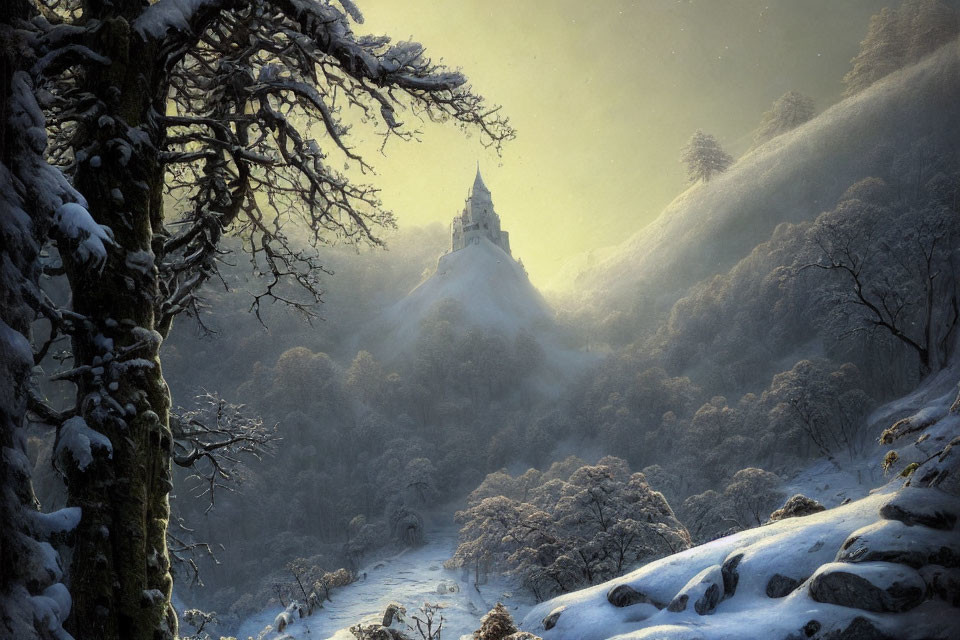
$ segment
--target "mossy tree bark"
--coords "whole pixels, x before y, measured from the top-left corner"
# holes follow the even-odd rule
[[[112,230],[115,244],[99,278],[91,278],[84,266],[63,259],[73,294],[74,310],[87,318],[85,329],[72,337],[80,414],[89,427],[109,438],[113,450],[95,449],[93,462],[81,469],[75,464],[66,468],[70,505],[83,508],[70,573],[74,601],[70,630],[78,640],[129,640],[174,638],[177,633],[177,620],[170,603],[172,580],[165,535],[170,509],[172,439],[169,424],[169,393],[161,373],[155,313],[158,273],[151,250],[155,231],[162,223],[163,171],[158,159],[159,129],[151,124],[154,114],[163,112],[164,94],[155,95],[159,70],[150,69],[156,53],[130,29],[130,21],[141,9],[138,3],[90,2],[87,14],[105,22],[97,34],[99,52],[112,60],[103,73],[89,72],[81,88],[100,102],[95,119],[80,124],[75,142],[78,151],[75,185],[85,197],[93,219]],[[124,16],[124,5],[133,13]]]

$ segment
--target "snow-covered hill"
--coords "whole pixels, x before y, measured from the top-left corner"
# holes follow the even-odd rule
[[[477,243],[440,257],[436,272],[420,284],[405,297],[385,311],[380,326],[395,344],[410,344],[418,334],[421,322],[445,300],[457,302],[472,325],[499,328],[512,335],[523,329],[542,328],[552,322],[553,313],[530,282],[521,266],[500,248],[484,238]]]
[[[463,325],[457,330],[467,330],[473,327],[498,330],[510,341],[523,331],[534,337],[544,350],[546,367],[544,372],[554,386],[587,363],[592,362],[594,357],[567,346],[553,311],[530,281],[522,266],[499,247],[483,238],[477,243],[440,257],[436,271],[403,298],[385,309],[381,316],[363,330],[359,343],[386,362],[410,355],[415,348],[424,320],[435,314],[443,303],[454,302],[459,311]]]
[[[354,640],[348,629],[353,625],[380,622],[386,607],[392,602],[399,604],[412,614],[425,602],[442,604],[443,638],[457,639],[477,629],[479,619],[499,600],[505,603],[518,618],[529,609],[533,599],[520,593],[512,594],[507,580],[495,578],[477,588],[473,587],[472,575],[443,568],[443,563],[452,555],[457,543],[457,529],[449,523],[427,531],[428,543],[422,547],[406,550],[392,557],[376,561],[360,570],[361,579],[336,591],[323,607],[307,618],[298,619],[282,633],[270,632],[263,635],[263,640],[274,640],[278,638],[323,640],[330,638],[337,640]],[[257,638],[259,633],[273,622],[281,611],[280,607],[265,610],[244,620],[236,632],[236,638]],[[394,627],[404,631],[405,624],[397,623]]]
[[[623,577],[540,604],[528,613],[520,628],[551,640],[604,640],[611,638],[638,640],[861,640],[953,640],[960,635],[960,412],[956,366],[933,378],[908,397],[880,409],[874,417],[880,423],[898,416],[902,418],[883,435],[897,445],[890,472],[894,479],[864,498],[819,513],[787,519],[732,535],[650,563]],[[896,472],[915,468],[906,482]]]
[[[564,306],[601,315],[651,304],[664,313],[687,287],[709,276],[726,271],[770,235],[779,222],[809,220],[830,207],[848,186],[865,177],[889,173],[893,160],[925,143],[960,147],[960,39],[916,65],[894,73],[868,89],[837,104],[795,130],[775,138],[739,159],[731,169],[708,182],[694,185],[668,205],[658,218],[620,245],[590,259],[590,264],[574,264],[561,271],[550,289],[569,292]]]

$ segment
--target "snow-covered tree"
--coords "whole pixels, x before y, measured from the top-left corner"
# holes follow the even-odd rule
[[[31,322],[40,313],[56,313],[40,286],[42,248],[50,235],[77,242],[75,248],[96,263],[108,239],[104,231],[92,223],[83,196],[71,187],[60,171],[46,163],[47,134],[45,118],[35,97],[39,76],[34,72],[44,53],[33,34],[18,28],[37,16],[34,4],[23,0],[0,3],[0,637],[22,640],[69,639],[63,626],[71,608],[71,598],[63,582],[64,568],[53,546],[75,527],[81,515],[76,507],[45,514],[39,511],[31,480],[31,466],[26,450],[26,418],[29,406],[36,405],[37,391],[32,385],[33,369],[39,361],[31,349]],[[84,465],[105,442],[75,419],[64,433],[67,439],[61,443]]]
[[[776,432],[788,432],[794,424],[816,447],[819,453],[838,465],[837,456],[854,457],[864,446],[863,428],[866,414],[872,406],[872,400],[859,385],[859,373],[854,365],[848,363],[837,367],[824,359],[800,360],[790,370],[776,375],[764,397],[766,403],[772,406],[770,418]]]
[[[879,13],[871,17],[867,34],[861,43],[859,53],[852,61],[852,69],[843,77],[847,95],[855,94],[902,66],[907,48],[900,25],[901,20],[897,10],[884,7]]]
[[[826,303],[832,302],[831,328],[838,334],[849,335],[866,332],[883,332],[916,354],[922,374],[938,370],[947,362],[955,343],[955,336],[960,319],[960,280],[955,249],[960,233],[960,218],[955,195],[960,176],[939,171],[937,160],[924,154],[909,161],[911,171],[902,173],[902,183],[888,201],[872,202],[854,196],[863,191],[854,188],[834,209],[819,216],[808,234],[816,252],[816,262],[806,266],[826,275],[821,284]],[[953,184],[942,193],[935,186]]]
[[[503,640],[508,636],[517,632],[517,629],[509,612],[499,601],[488,613],[484,615],[480,622],[480,628],[473,633],[473,640]]]
[[[785,495],[778,489],[782,482],[777,475],[755,467],[750,467],[738,471],[724,490],[724,496],[729,501],[732,514],[742,529],[761,525],[766,520],[768,515],[783,501]]]
[[[706,182],[716,175],[725,171],[733,164],[733,158],[723,150],[719,142],[713,135],[705,133],[701,130],[697,130],[683,149],[681,153],[681,161],[686,165],[688,177],[691,182],[701,181]]]
[[[852,60],[852,67],[843,80],[846,87],[846,96],[855,94],[892,72],[908,64],[913,63],[955,38],[960,32],[957,10],[940,0],[906,0],[897,8],[884,7],[879,13],[871,17],[865,38],[861,41],[859,54]]]
[[[58,427],[70,504],[83,509],[70,571],[74,600],[70,629],[80,638],[115,639],[172,638],[178,630],[170,600],[172,581],[166,541],[173,441],[169,420],[170,397],[159,366],[159,347],[178,313],[196,311],[202,285],[216,274],[226,235],[237,235],[266,282],[252,300],[255,312],[265,300],[278,299],[306,312],[320,294],[317,251],[293,243],[293,227],[306,228],[315,246],[332,238],[377,244],[375,227],[393,222],[372,187],[359,184],[333,167],[346,164],[355,173],[370,167],[350,145],[348,118],[392,138],[411,139],[416,133],[407,123],[420,117],[452,121],[479,129],[487,143],[496,146],[513,134],[507,122],[467,86],[465,76],[432,63],[419,44],[353,33],[362,18],[352,2],[319,0],[156,0],[70,0],[48,3],[40,16],[32,3],[4,3],[4,23],[12,26],[3,43],[29,42],[33,77],[6,85],[28,95],[38,86],[55,138],[50,157],[65,170],[74,188],[48,178],[27,196],[39,202],[31,216],[35,243],[53,240],[49,273],[62,274],[70,288],[71,310],[58,309],[38,294],[36,308],[50,324],[50,342],[69,337],[73,366],[57,375],[77,385],[77,407],[58,412],[34,397],[30,410]],[[45,171],[35,159],[43,144],[43,123],[34,107],[21,121],[32,156],[6,144],[37,176]],[[21,272],[28,284],[37,274],[35,262]],[[7,6],[24,6],[31,14],[6,12]],[[94,446],[69,450],[70,443],[83,441]]]
[[[663,496],[649,486],[642,474],[630,474],[624,460],[608,457],[605,464],[580,466],[565,480],[553,477],[529,492],[529,502],[503,496],[483,497],[456,516],[462,526],[458,548],[449,564],[476,570],[488,566],[516,575],[539,598],[568,591],[584,584],[593,584],[620,574],[641,561],[677,551],[689,546],[689,536],[677,520]],[[486,483],[487,490],[473,497],[485,496],[494,483]]]
[[[813,99],[794,90],[790,90],[774,102],[771,108],[763,114],[760,125],[754,135],[755,142],[759,144],[792,130],[811,119],[816,114]]]

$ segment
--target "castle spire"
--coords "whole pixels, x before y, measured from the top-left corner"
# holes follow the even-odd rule
[[[484,192],[488,194],[491,193],[484,183],[481,175],[478,160],[477,166],[477,170],[475,179],[471,190],[471,194],[475,194],[479,192]]]

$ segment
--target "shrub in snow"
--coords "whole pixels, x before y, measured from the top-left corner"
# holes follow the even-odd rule
[[[770,515],[770,521],[775,522],[786,518],[803,516],[824,511],[825,507],[817,501],[800,494],[796,494],[788,499],[785,504]]]
[[[687,532],[677,520],[663,496],[650,488],[642,474],[629,474],[629,469],[622,460],[611,458],[600,461],[610,463],[576,468],[565,480],[551,477],[553,469],[546,474],[523,474],[526,480],[538,479],[542,484],[521,490],[526,500],[501,496],[490,496],[493,486],[499,486],[516,496],[521,487],[502,472],[492,474],[471,497],[471,506],[455,516],[462,526],[458,548],[447,566],[463,567],[473,571],[475,580],[479,582],[481,569],[489,567],[518,576],[537,597],[570,590],[584,584],[593,584],[622,573],[638,562],[688,547],[690,542]]]
[[[517,631],[516,627],[511,616],[504,606],[499,602],[481,619],[480,628],[473,633],[473,640],[502,640]]]

